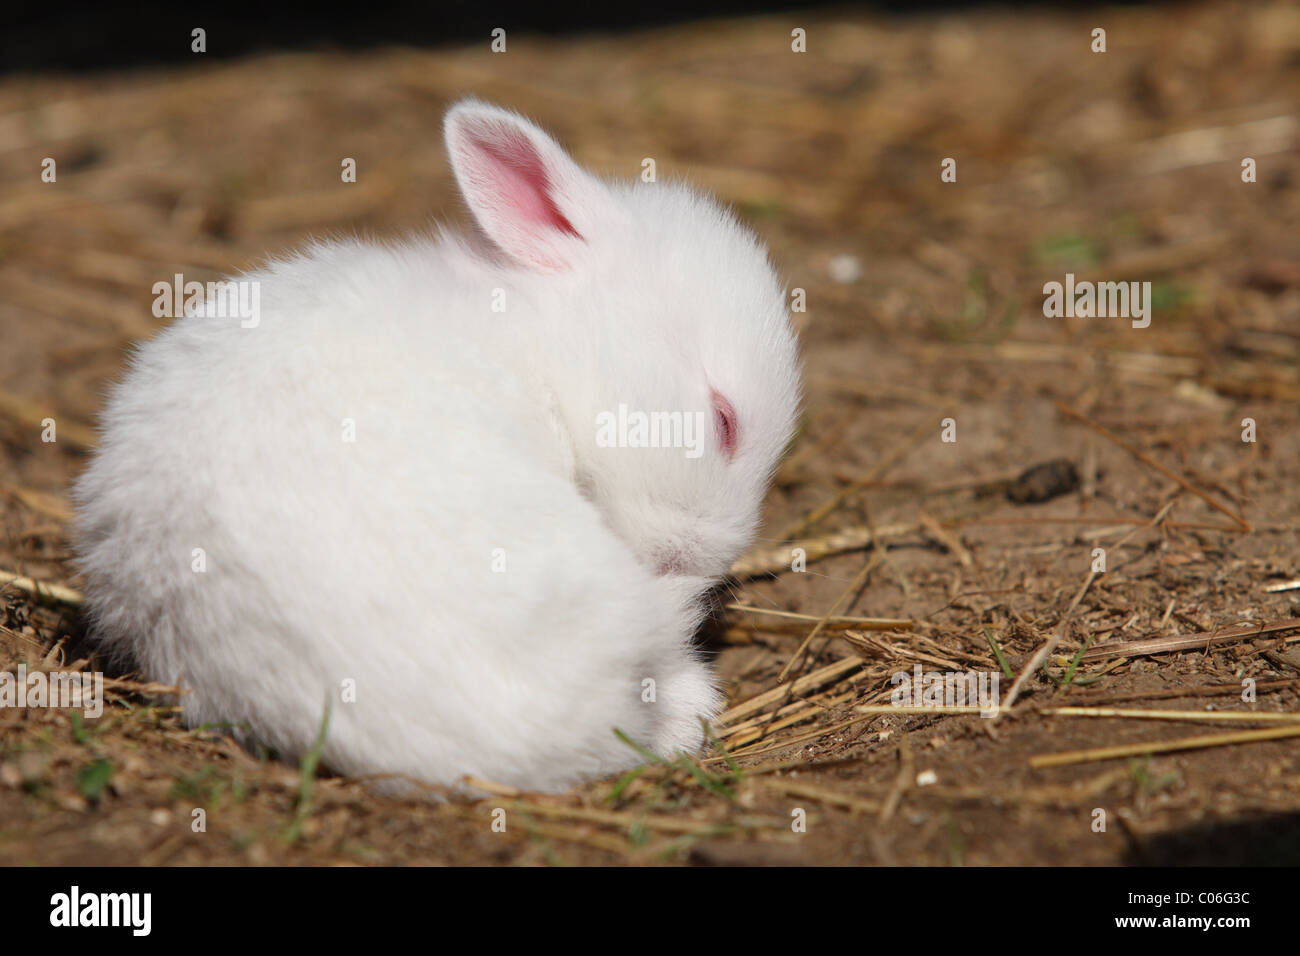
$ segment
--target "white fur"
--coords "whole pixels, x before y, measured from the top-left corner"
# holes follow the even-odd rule
[[[513,113],[468,100],[447,115],[448,153],[489,249],[445,235],[388,246],[358,241],[320,243],[241,278],[260,282],[260,323],[186,315],[139,349],[104,410],[100,448],[76,487],[80,560],[94,632],[106,649],[157,681],[182,683],[185,722],[239,722],[242,735],[293,759],[312,747],[328,696],[334,700],[323,762],[344,774],[403,774],[446,785],[470,774],[525,788],[556,790],[637,764],[640,758],[612,733],[616,727],[664,756],[703,745],[699,719],[716,717],[722,698],[692,646],[704,595],[751,539],[771,471],[793,430],[799,392],[796,350],[781,289],[758,242],[726,212],[681,184],[606,185],[579,168],[546,134]],[[632,408],[705,412],[709,430],[703,456],[689,460],[680,449],[597,447],[595,416],[622,403]],[[502,172],[474,144],[502,135],[542,156],[553,202],[582,238],[514,218],[516,210],[492,191]],[[709,389],[726,394],[740,421],[734,461],[719,453]],[[504,290],[506,312],[492,312],[493,290]],[[340,702],[344,682],[355,681],[356,701]],[[343,441],[345,418],[355,421],[355,442]],[[494,549],[504,549],[505,572],[493,570]],[[201,547],[207,571],[191,569]]]

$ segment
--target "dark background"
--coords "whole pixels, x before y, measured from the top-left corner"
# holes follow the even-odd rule
[[[480,36],[486,39],[497,26],[511,32],[572,33],[610,31],[688,20],[815,8],[856,9],[923,15],[978,6],[1000,9],[1053,6],[1075,8],[1099,5],[1084,3],[979,3],[927,0],[891,0],[862,4],[824,4],[784,0],[699,0],[695,2],[573,2],[561,4],[526,2],[485,2],[481,0],[307,5],[147,2],[117,5],[85,0],[55,3],[18,0],[0,9],[0,71],[87,70],[138,67],[177,62],[190,56],[190,32],[197,26],[207,30],[207,57],[226,58],[272,49],[351,49],[387,44],[434,46]],[[1141,5],[1130,1],[1105,6]]]

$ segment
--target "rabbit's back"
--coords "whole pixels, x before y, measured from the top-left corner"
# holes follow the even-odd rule
[[[265,278],[261,321],[253,328],[196,316],[184,318],[142,348],[106,408],[101,448],[79,485],[83,565],[91,611],[103,643],[142,665],[152,678],[187,684],[187,721],[244,721],[260,741],[291,754],[313,738],[326,693],[354,689],[358,702],[336,708],[330,751],[340,769],[362,771],[374,755],[375,725],[393,726],[393,758],[411,773],[435,778],[437,766],[529,766],[530,753],[512,753],[508,761],[483,745],[480,721],[538,721],[549,728],[584,725],[577,712],[600,702],[547,691],[547,668],[567,671],[566,682],[589,672],[591,694],[635,693],[625,650],[670,625],[673,610],[646,608],[630,593],[624,609],[608,607],[609,595],[642,573],[568,481],[546,413],[513,371],[494,362],[472,339],[447,333],[437,289],[400,303],[384,283],[351,301],[320,286],[315,301],[294,300],[292,263]],[[622,620],[622,632],[590,647],[590,619]],[[502,730],[495,737],[504,750],[536,748],[536,738]],[[422,338],[410,332],[422,320],[444,334]]]

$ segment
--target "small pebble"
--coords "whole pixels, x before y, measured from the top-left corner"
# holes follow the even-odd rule
[[[1022,504],[1044,502],[1068,493],[1079,487],[1079,476],[1073,463],[1067,459],[1056,459],[1032,467],[1021,473],[1006,489],[1006,495],[1013,502]]]
[[[828,271],[833,281],[840,284],[852,284],[862,277],[863,271],[861,262],[856,256],[849,254],[840,254],[831,258],[828,267]]]

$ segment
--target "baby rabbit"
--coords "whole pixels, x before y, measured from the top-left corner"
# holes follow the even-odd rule
[[[313,747],[329,699],[333,699],[322,763],[343,774],[402,775],[449,786],[468,774],[527,789],[557,790],[640,763],[615,728],[662,756],[699,749],[722,698],[691,642],[704,613],[702,599],[752,538],[768,480],[794,429],[800,390],[797,352],[783,293],[760,243],[727,212],[682,184],[607,184],[582,169],[543,131],[511,111],[466,99],[445,117],[445,139],[456,181],[482,235],[469,240],[442,234],[391,245],[355,240],[322,242],[237,279],[258,289],[257,322],[214,317],[212,307],[193,308],[137,351],[103,411],[100,446],[76,486],[78,554],[92,630],[106,652],[136,665],[147,678],[189,688],[181,698],[185,723],[233,722],[241,738],[293,759]]]

